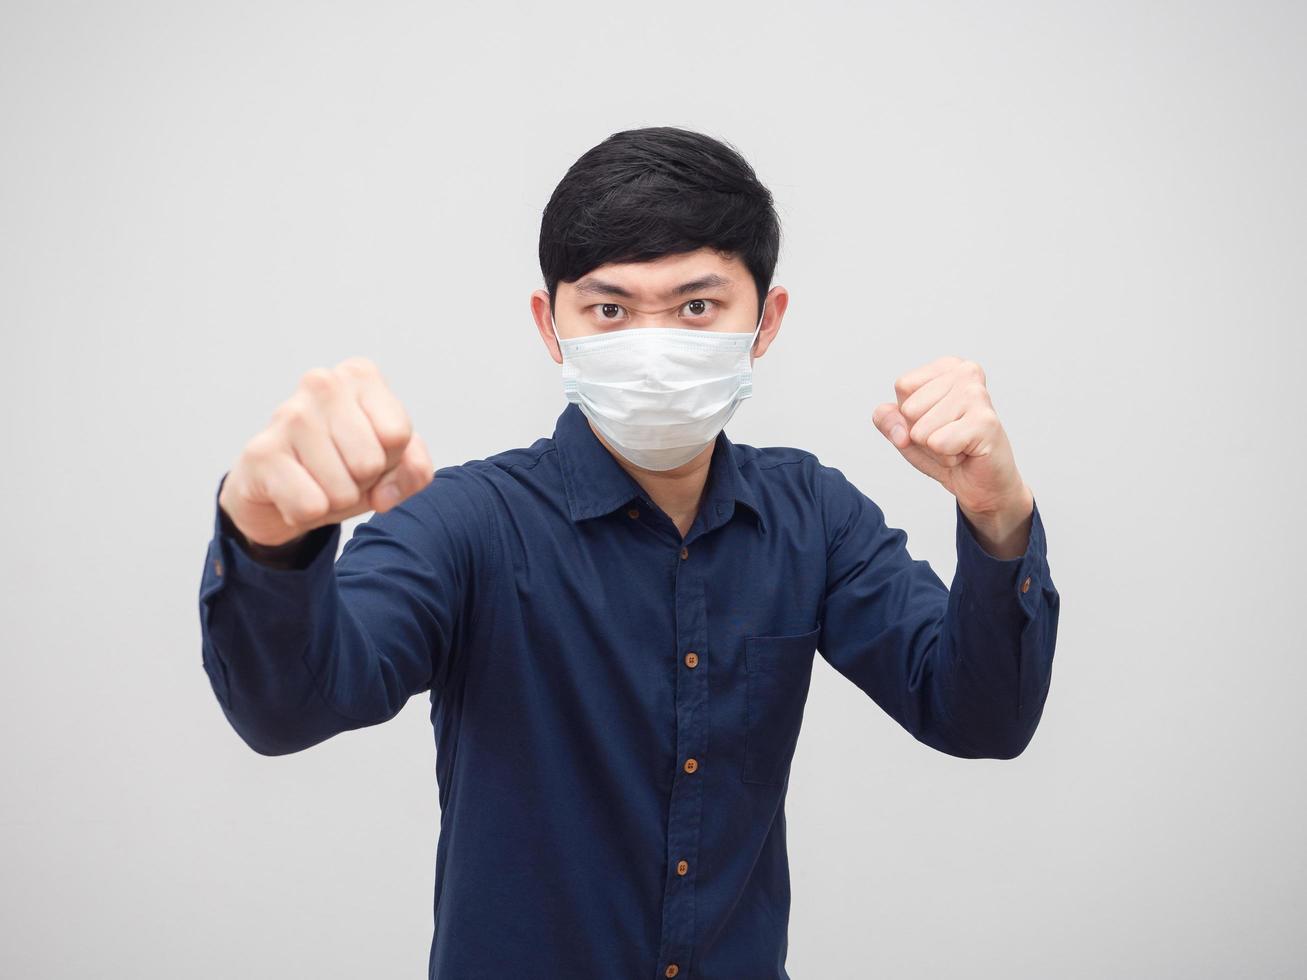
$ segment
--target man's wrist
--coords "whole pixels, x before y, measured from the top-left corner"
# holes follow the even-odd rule
[[[249,540],[225,511],[219,506],[220,520],[224,531],[232,536],[244,552],[260,564],[273,568],[292,569],[299,567],[300,560],[311,532],[303,534],[282,544],[273,546],[260,544]]]
[[[975,537],[985,551],[993,557],[1004,559],[1020,558],[1028,549],[1034,502],[1033,491],[1023,483],[1021,490],[1014,498],[1011,504],[990,512],[974,512],[958,504],[959,509],[969,522]]]

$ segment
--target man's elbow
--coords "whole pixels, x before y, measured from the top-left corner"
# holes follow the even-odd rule
[[[1013,723],[998,734],[991,747],[991,754],[984,757],[1002,760],[1014,759],[1023,754],[1030,744],[1039,726],[1042,715],[1042,702],[1031,715],[1029,719]]]
[[[238,730],[241,740],[256,754],[267,757],[277,757],[293,754],[307,749],[312,743],[281,741],[269,739],[263,735],[253,735],[247,732]]]
[[[980,759],[1009,760],[1017,758],[1027,749],[1039,724],[1039,715],[1030,720],[993,728],[963,730],[952,728],[938,732],[934,738],[921,740],[948,755],[964,759]]]
[[[327,739],[337,733],[335,729],[315,730],[306,728],[296,722],[294,716],[277,715],[256,720],[236,714],[223,705],[229,724],[246,746],[259,755],[269,757],[285,756],[303,751]]]
[[[1015,736],[1008,736],[997,741],[991,750],[991,754],[984,757],[1000,760],[1009,760],[1014,759],[1023,754],[1033,738],[1034,729],[1030,728]]]

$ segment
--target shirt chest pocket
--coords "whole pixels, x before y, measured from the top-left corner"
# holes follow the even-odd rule
[[[744,783],[779,784],[785,780],[796,746],[810,683],[812,666],[821,624],[817,628],[801,634],[744,637],[746,677],[744,766],[742,776]]]

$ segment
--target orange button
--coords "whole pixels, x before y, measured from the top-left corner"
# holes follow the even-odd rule
[[[678,964],[672,963],[665,968],[665,976],[669,978],[677,976],[679,972]]]
[[[696,771],[698,767],[697,759],[689,758],[684,762],[684,770],[688,773],[692,773]]]
[[[639,514],[639,509],[632,507],[627,510],[627,516],[633,519],[637,518]]]
[[[1021,585],[1021,589],[1022,593],[1027,593],[1030,587],[1031,583],[1031,579],[1028,575]]]
[[[680,551],[680,559],[688,559],[688,547],[682,547]]]
[[[213,567],[216,575],[222,576],[223,572],[223,567],[222,563],[220,559],[215,558]]]
[[[699,660],[697,653],[691,651],[686,653],[685,658],[685,662],[688,667],[692,668],[696,667]]]
[[[683,876],[688,872],[688,863],[684,860],[680,860],[677,865],[677,874]]]

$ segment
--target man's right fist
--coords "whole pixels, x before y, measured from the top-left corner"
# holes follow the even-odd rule
[[[427,486],[433,478],[433,466],[421,438],[413,432],[407,415],[371,360],[354,356],[331,369],[315,368],[304,373],[294,394],[274,410],[271,424],[247,443],[228,474],[219,496],[219,505],[248,541],[258,546],[275,547],[299,539],[317,527],[335,523],[371,510],[385,511]]]

